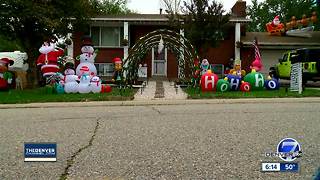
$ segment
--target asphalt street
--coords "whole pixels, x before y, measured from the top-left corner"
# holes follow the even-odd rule
[[[311,179],[316,170],[320,165],[320,101],[300,102],[294,100],[280,101],[275,99],[261,103],[257,100],[244,102],[240,100],[233,102],[215,101],[218,103],[188,103],[180,104],[160,105],[145,104],[121,106],[109,106],[81,104],[73,106],[55,104],[51,106],[19,107],[0,108],[0,179],[58,179],[62,178],[73,179],[225,179]],[[299,173],[261,173],[261,162],[280,162],[280,157],[266,157],[265,152],[275,151],[280,140],[287,137],[295,138],[301,145],[303,153],[301,158],[295,161],[299,163],[301,168]],[[24,162],[23,149],[24,142],[56,142],[58,154],[57,162]]]

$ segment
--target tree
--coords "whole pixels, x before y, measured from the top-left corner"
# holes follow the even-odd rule
[[[171,26],[177,29],[183,28],[185,31],[185,35],[195,47],[201,58],[205,58],[209,47],[213,47],[217,45],[219,41],[223,39],[224,26],[228,21],[230,15],[224,15],[223,5],[215,1],[207,0],[192,0],[188,2],[184,1],[181,7],[181,14],[172,11],[175,8],[167,8],[168,17],[170,22]]]
[[[99,14],[103,15],[108,14],[118,15],[119,14],[125,14],[134,13],[129,9],[128,9],[126,5],[127,5],[127,0],[104,0],[102,1],[95,1],[96,12]]]
[[[247,7],[247,13],[252,20],[253,20],[248,26],[248,31],[266,31],[265,26],[265,24],[273,20],[273,18],[277,15],[281,16],[281,21],[285,23],[290,21],[292,16],[294,16],[298,18],[301,18],[303,14],[310,15],[311,15],[312,11],[316,10],[315,2],[310,0],[267,0],[259,3],[257,0],[252,0],[252,5]]]
[[[179,14],[180,13],[180,9],[182,1],[180,0],[162,0],[162,2],[164,5],[167,13]]]
[[[28,55],[28,61],[30,69],[28,80],[28,82],[33,82],[32,86],[36,85],[37,81],[37,72],[35,62],[37,55],[39,54],[38,49],[44,41],[55,34],[59,37],[65,36],[69,32],[76,31],[79,29],[83,29],[87,23],[88,18],[103,13],[115,13],[124,12],[124,4],[127,1],[120,0],[113,2],[106,0],[104,1],[98,0],[22,0],[0,0],[0,34],[8,40],[19,42]],[[70,24],[72,24],[73,30],[70,29]]]

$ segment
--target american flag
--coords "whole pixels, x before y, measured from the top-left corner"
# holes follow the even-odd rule
[[[257,38],[255,38],[253,42],[253,45],[255,53],[255,59],[257,59],[261,61],[261,59],[260,50],[259,50]]]

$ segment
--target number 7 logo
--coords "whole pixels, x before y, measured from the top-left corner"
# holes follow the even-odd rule
[[[286,138],[282,140],[281,140],[278,145],[277,148],[277,152],[280,153],[284,153],[279,156],[282,160],[287,161],[292,161],[296,159],[299,154],[299,153],[301,150],[300,144],[294,139],[292,138]],[[295,154],[298,153],[298,155]]]

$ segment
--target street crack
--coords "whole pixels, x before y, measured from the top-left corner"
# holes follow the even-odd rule
[[[161,114],[161,111],[158,109],[152,106],[151,105],[151,109],[159,114]]]
[[[75,162],[76,157],[84,150],[92,146],[94,140],[97,132],[100,126],[100,119],[102,118],[97,118],[96,121],[96,125],[94,129],[93,133],[87,145],[84,146],[79,149],[79,150],[72,154],[72,155],[67,161],[67,165],[64,170],[63,175],[62,173],[59,179],[62,180],[66,180],[69,174],[69,170]]]

